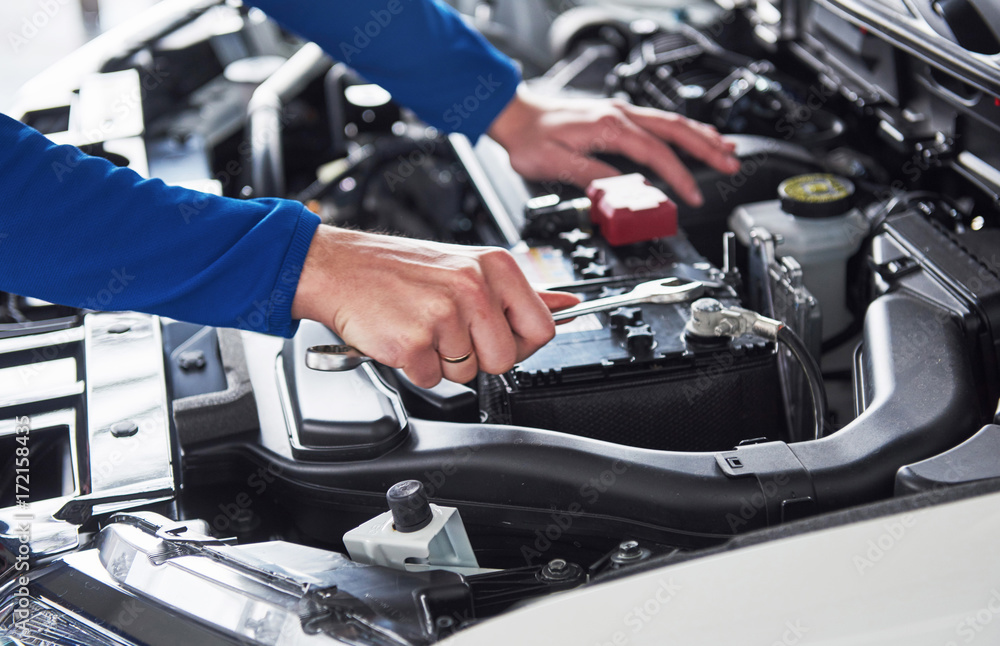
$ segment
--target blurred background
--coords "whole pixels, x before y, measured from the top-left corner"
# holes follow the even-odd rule
[[[144,11],[160,0],[3,0],[0,4],[0,23],[3,33],[0,45],[0,111],[6,112],[11,106],[18,88],[47,67],[69,54],[94,37]]]

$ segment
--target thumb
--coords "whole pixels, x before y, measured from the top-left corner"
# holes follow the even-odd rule
[[[575,305],[581,301],[580,297],[573,293],[557,291],[538,291],[537,293],[550,311],[554,312],[562,310]],[[567,321],[561,321],[558,323],[564,323]]]

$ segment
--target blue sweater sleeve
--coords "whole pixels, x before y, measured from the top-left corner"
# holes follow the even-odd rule
[[[217,197],[142,178],[133,171],[87,155],[70,146],[57,146],[36,131],[0,114],[0,279],[0,289],[62,304],[94,309],[142,311],[209,325],[235,327],[290,337],[296,327],[290,312],[301,269],[319,218],[294,201],[265,199],[246,201]]]
[[[464,133],[474,139],[484,132],[513,96],[521,75],[510,60],[494,48],[477,32],[467,26],[456,12],[439,0],[248,0],[287,28],[317,43],[333,57],[349,65],[370,81],[387,89],[397,102],[410,108],[428,123],[442,130]]]

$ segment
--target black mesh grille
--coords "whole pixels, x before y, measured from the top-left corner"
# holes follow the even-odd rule
[[[714,374],[686,372],[591,382],[585,384],[507,391],[499,378],[488,378],[482,403],[493,421],[504,423],[508,419],[515,425],[542,428],[643,448],[684,451],[709,451],[730,449],[744,439],[763,437],[778,439],[784,436],[784,426],[776,370],[773,359],[762,357]]]

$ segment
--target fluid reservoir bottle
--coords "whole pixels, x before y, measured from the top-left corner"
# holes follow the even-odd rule
[[[854,205],[854,185],[847,178],[822,173],[796,176],[784,181],[778,188],[779,199],[744,205],[736,208],[730,217],[729,225],[741,244],[750,247],[750,230],[758,226],[784,239],[775,249],[777,257],[791,256],[801,264],[805,286],[818,301],[822,314],[822,338],[826,340],[845,330],[850,325],[852,317],[846,303],[846,272],[848,259],[858,251],[868,231],[867,219]]]

